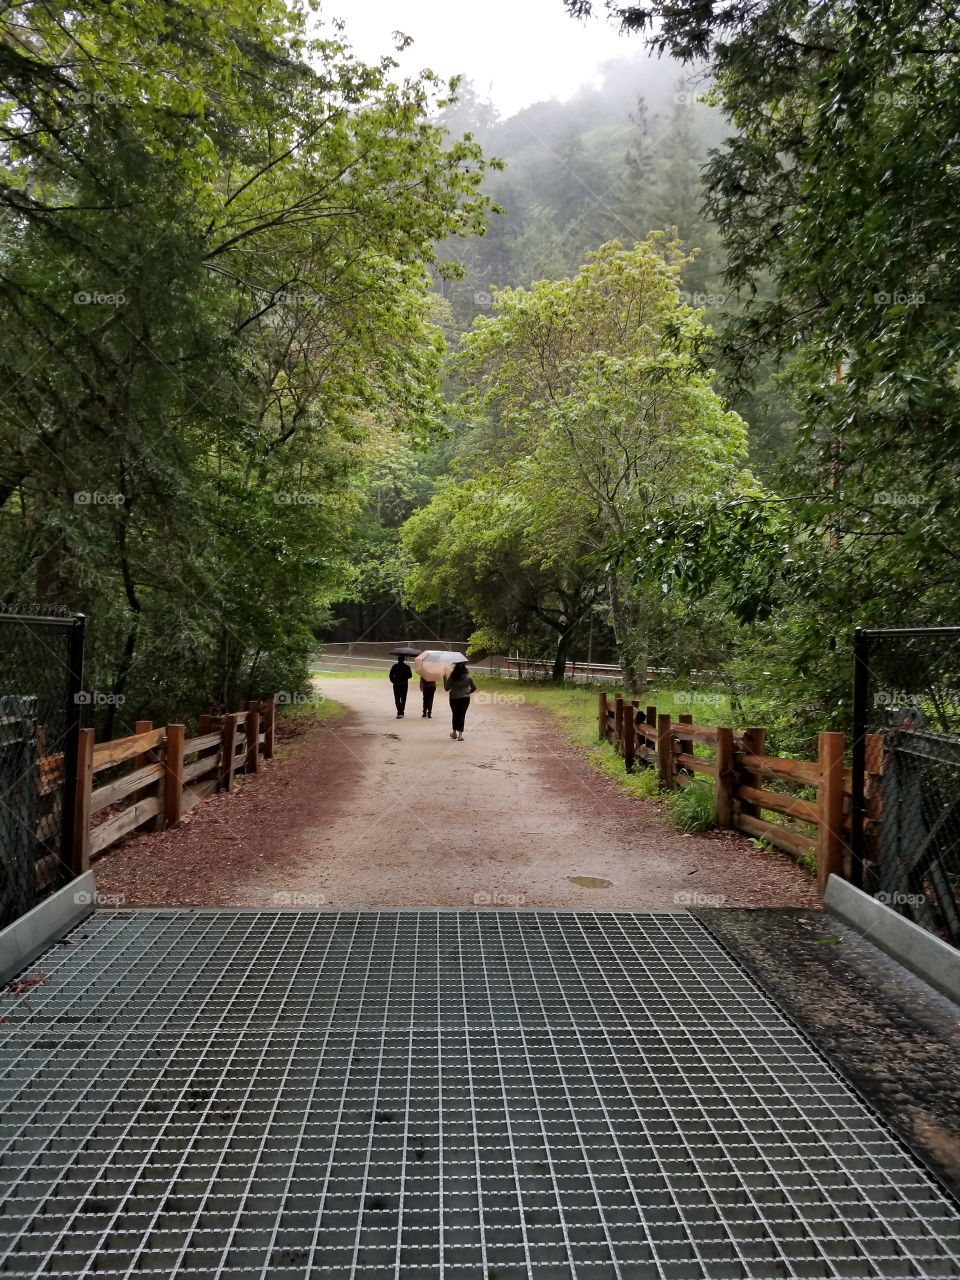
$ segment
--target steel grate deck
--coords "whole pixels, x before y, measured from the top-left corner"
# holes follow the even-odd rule
[[[46,979],[23,995],[0,1000],[0,1274],[12,1276],[265,1277],[432,1277],[717,1280],[727,1278],[960,1276],[960,1217],[956,1207],[697,921],[689,915],[431,911],[335,912],[99,912],[28,971]]]

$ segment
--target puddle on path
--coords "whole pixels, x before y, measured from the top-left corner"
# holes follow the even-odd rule
[[[603,888],[610,887],[613,882],[607,879],[588,876],[567,876],[568,881],[585,888]]]

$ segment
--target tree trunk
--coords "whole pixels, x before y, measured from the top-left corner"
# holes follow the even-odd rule
[[[70,594],[67,590],[64,581],[64,547],[60,537],[40,554],[36,561],[36,599],[45,602],[65,604],[70,603]]]
[[[130,512],[129,505],[125,502],[120,511],[116,534],[116,540],[120,570],[125,594],[131,614],[131,620],[121,660],[112,689],[114,698],[107,709],[105,733],[108,741],[113,734],[116,716],[117,700],[123,705],[128,678],[133,665],[133,660],[137,645],[142,614],[142,607],[138,597],[132,569],[128,558],[126,541]],[[125,470],[122,466],[120,473],[120,491],[126,495]]]
[[[633,615],[633,633],[637,639],[633,651],[633,665],[638,683],[634,687],[634,693],[645,693],[649,683],[647,677],[649,656],[648,647],[648,620],[647,601],[645,596],[643,600],[634,602]]]
[[[611,614],[611,622],[620,663],[623,670],[625,687],[633,694],[640,694],[646,691],[646,650],[645,637],[640,636],[639,619],[624,599],[620,583],[615,573],[608,576],[608,591]],[[642,656],[642,667],[637,661],[638,651]]]
[[[139,635],[138,626],[134,625],[128,631],[122,656],[111,690],[113,698],[107,705],[104,724],[104,740],[112,739],[117,717],[118,699],[124,699],[126,686],[131,669]]]
[[[573,628],[569,628],[560,633],[551,676],[552,682],[562,684],[565,677],[566,662]]]

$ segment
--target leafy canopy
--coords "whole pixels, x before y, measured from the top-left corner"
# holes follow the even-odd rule
[[[642,681],[652,605],[631,574],[614,564],[603,567],[611,549],[659,507],[684,505],[695,494],[726,486],[736,475],[746,450],[746,424],[721,404],[702,365],[703,314],[679,301],[680,272],[686,259],[679,245],[656,234],[628,249],[613,241],[591,255],[574,278],[496,292],[493,316],[479,318],[463,340],[456,366],[469,383],[461,402],[465,412],[488,418],[483,455],[473,460],[473,474],[444,492],[411,525],[421,560],[407,584],[418,595],[435,572],[443,579],[443,552],[433,553],[419,535],[439,522],[438,548],[458,529],[458,563],[469,562],[475,577],[490,573],[497,538],[507,538],[525,572],[536,567],[558,613],[561,590],[577,586],[580,600],[592,602],[603,588],[623,662]],[[474,502],[492,488],[496,496],[479,519]],[[442,534],[443,513],[447,513],[451,535]],[[480,620],[490,626],[489,611]]]
[[[127,698],[124,715],[168,716],[302,681],[316,625],[349,578],[348,543],[365,497],[363,444],[372,424],[422,437],[434,429],[441,409],[442,336],[431,320],[427,289],[439,241],[482,232],[490,202],[481,190],[485,162],[476,143],[448,137],[431,119],[455,91],[428,74],[396,84],[390,58],[372,67],[358,61],[338,35],[312,40],[306,10],[274,0],[182,0],[77,7],[28,1],[4,10],[0,43],[0,272],[0,557],[10,598],[52,597],[91,615],[90,681]]]

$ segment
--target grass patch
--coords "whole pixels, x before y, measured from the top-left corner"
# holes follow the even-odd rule
[[[674,791],[664,797],[665,813],[681,832],[694,832],[708,830],[714,826],[714,809],[715,803],[714,786],[698,779]]]
[[[658,801],[660,796],[655,769],[638,767],[634,773],[626,773],[623,759],[611,744],[598,740],[598,688],[568,684],[560,686],[542,682],[526,682],[500,677],[484,676],[482,670],[476,673],[479,690],[495,696],[502,696],[545,708],[556,717],[565,736],[572,742],[587,749],[586,755],[591,767],[613,779],[623,791],[640,799]]]
[[[319,702],[311,705],[309,718],[315,721],[325,721],[343,716],[346,711],[344,705],[329,697],[325,697]]]
[[[597,740],[598,695],[596,689],[585,689],[571,685],[558,686],[541,682],[525,682],[503,677],[490,677],[479,668],[472,671],[478,686],[478,693],[545,707],[557,717],[571,740],[583,746],[595,744]]]
[[[806,851],[797,856],[798,865],[806,872],[813,877],[817,877],[818,869],[816,854],[810,851]]]
[[[658,802],[662,799],[655,770],[651,768],[638,767],[635,772],[627,774],[622,758],[610,743],[596,743],[586,754],[591,766],[616,781],[619,787],[629,794],[641,799]]]
[[[749,838],[749,843],[764,852],[773,853],[777,852],[776,847],[767,839],[763,837]]]
[[[344,715],[346,711],[344,705],[325,695],[317,695],[315,699],[305,702],[276,706],[276,724],[283,737],[292,737],[304,732],[314,724],[338,718]]]
[[[732,726],[732,713],[728,696],[724,693],[706,690],[690,693],[662,688],[652,688],[637,699],[644,710],[648,704],[655,706],[658,714],[669,714],[674,721],[682,714],[691,714],[694,724],[706,727],[714,727],[720,725]]]
[[[341,670],[333,671],[314,666],[310,666],[310,676],[325,679],[344,679],[349,678],[380,679],[388,681],[387,668],[382,671],[358,670],[345,671]]]

